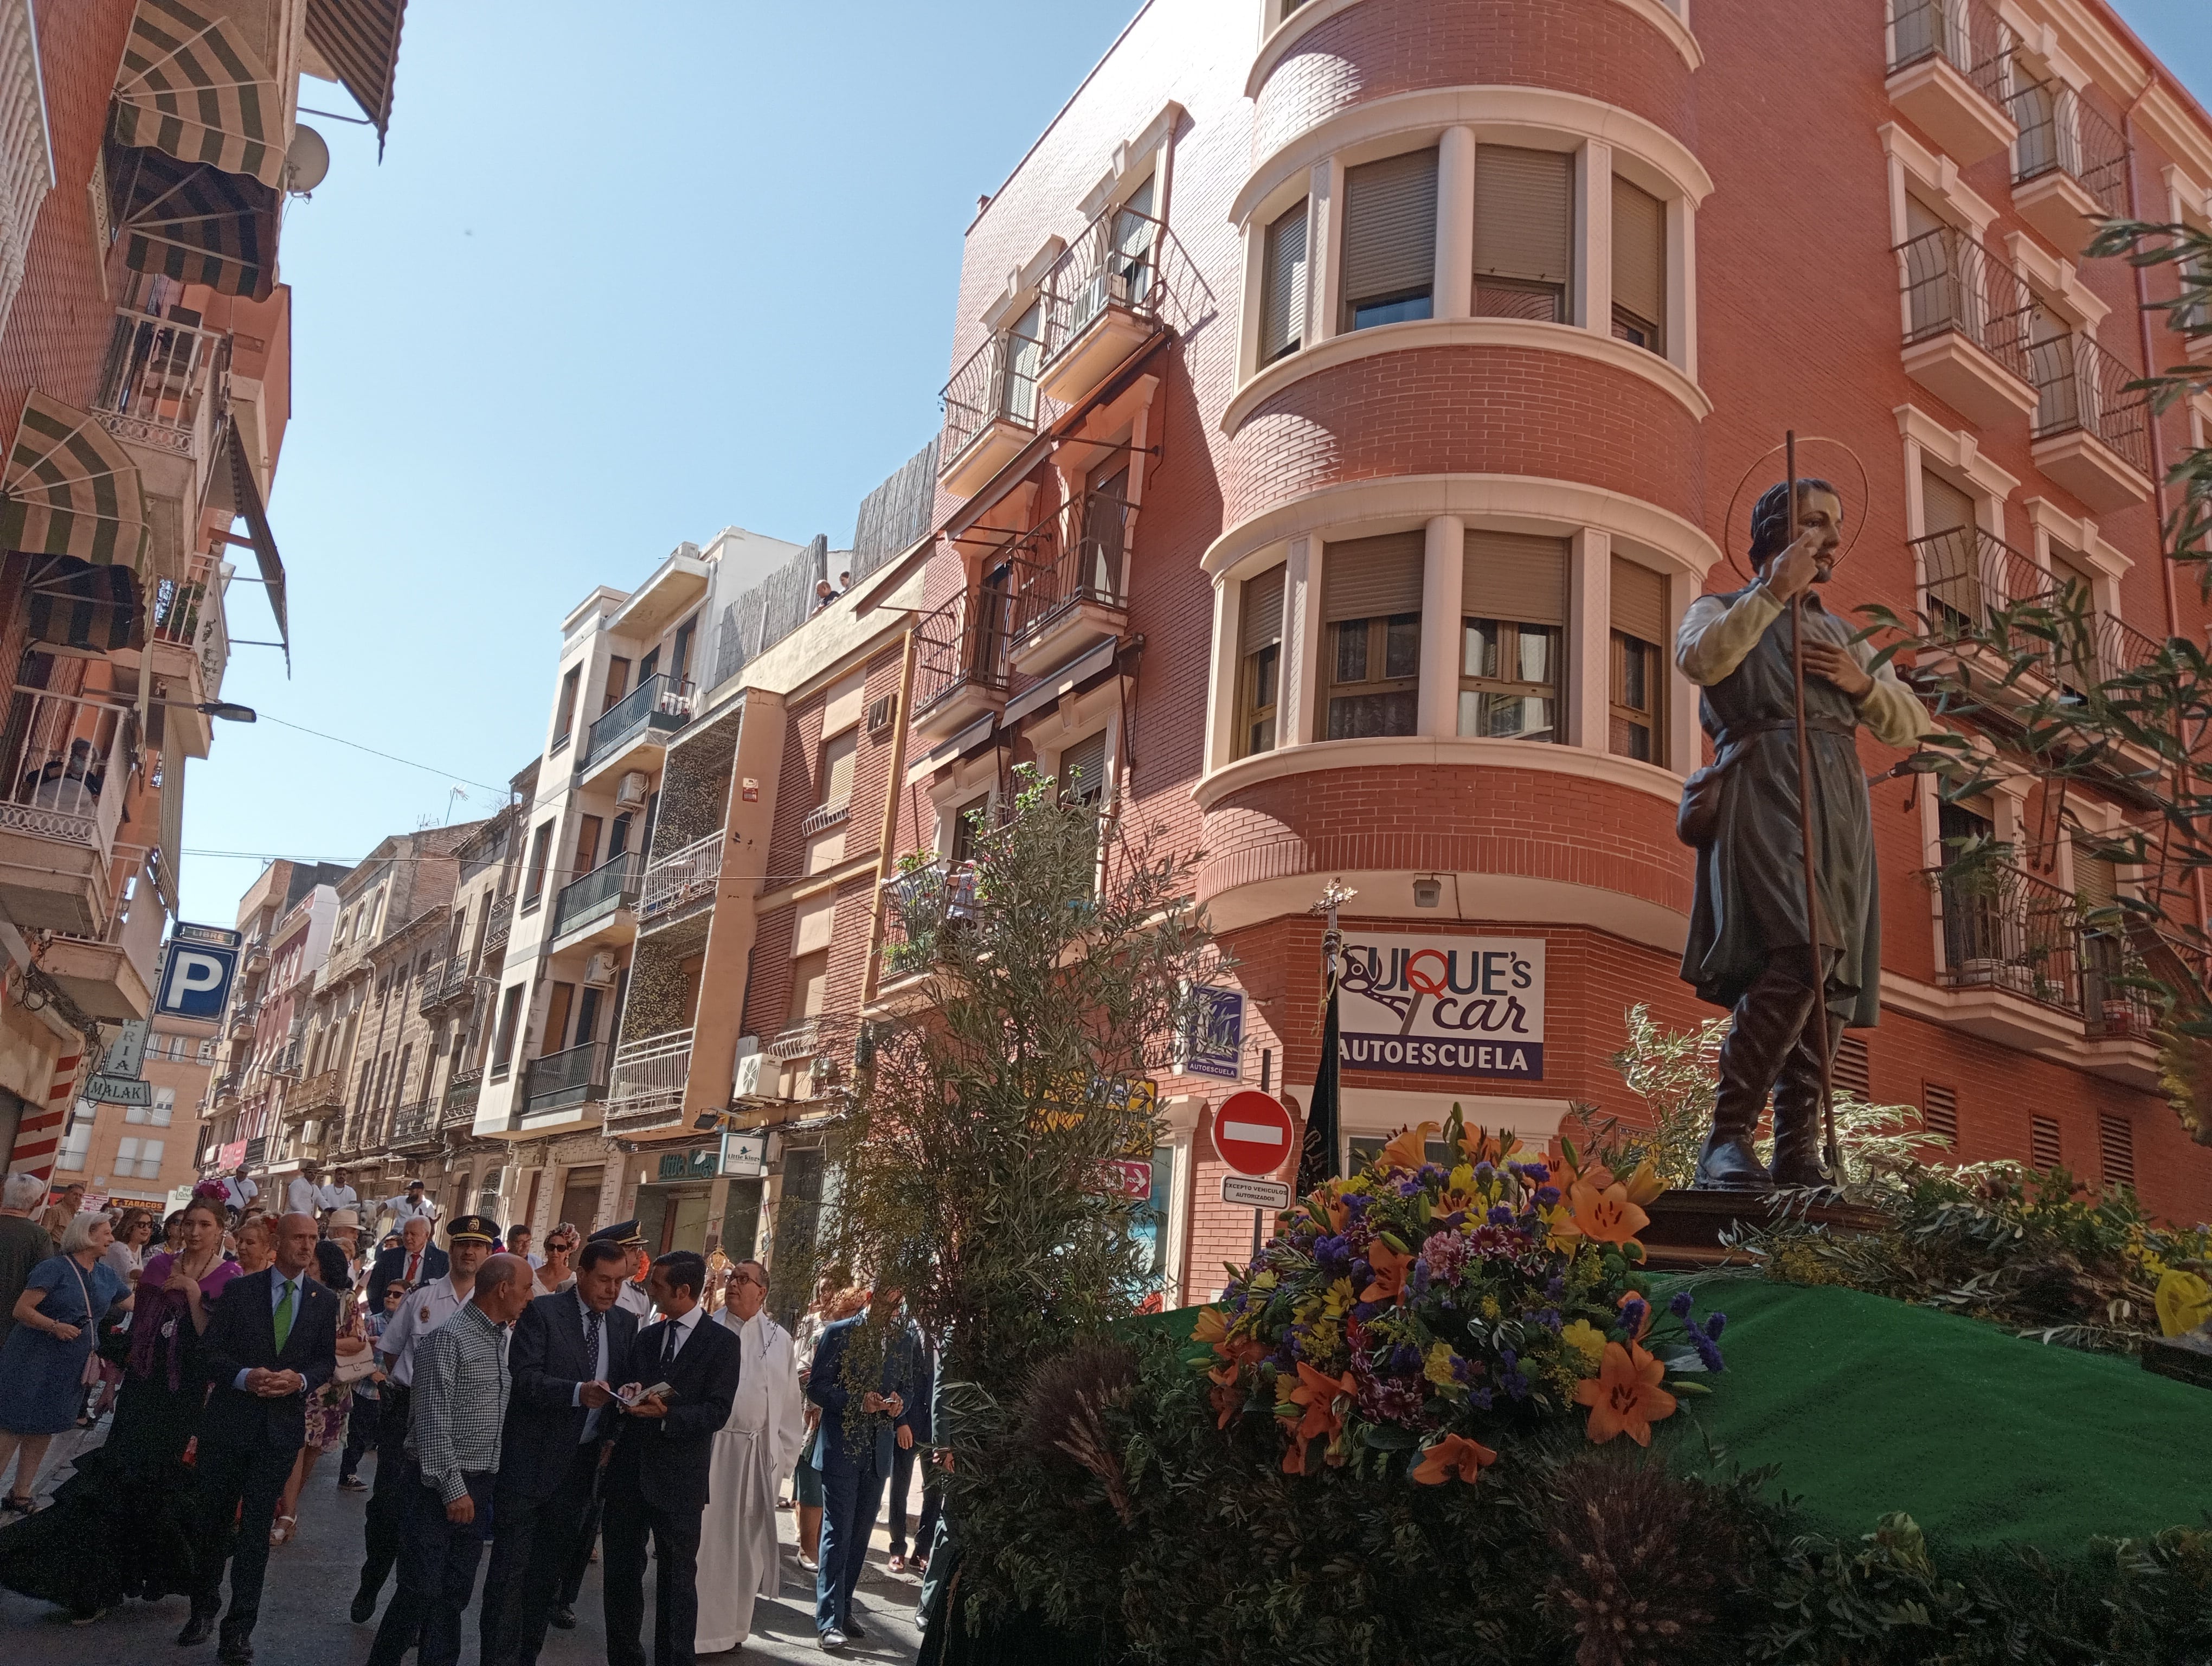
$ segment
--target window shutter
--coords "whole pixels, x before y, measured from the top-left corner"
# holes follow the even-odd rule
[[[2107,1113],[2100,1116],[2100,1150],[2102,1177],[2107,1185],[2123,1184],[2133,1186],[2136,1181],[2134,1146],[2131,1124],[2125,1117]]]
[[[1972,501],[1968,495],[1931,471],[1923,470],[1923,485],[1924,529],[1929,535],[1975,527],[1976,522]]]
[[[1239,656],[1254,653],[1281,641],[1286,572],[1285,563],[1279,563],[1243,583],[1239,634]]]
[[[1105,782],[1106,733],[1103,730],[1075,744],[1061,753],[1056,772],[1060,790],[1065,794],[1088,801],[1097,799],[1102,793]]]
[[[2075,891],[2090,912],[2115,907],[2118,891],[2112,862],[2094,854],[2077,838],[2073,844]]]
[[[1563,539],[1470,529],[1466,534],[1462,613],[1468,617],[1495,618],[1533,624],[1563,625],[1566,623],[1566,541]]]
[[[1432,147],[1347,170],[1343,283],[1346,301],[1356,304],[1370,299],[1429,289],[1434,277],[1438,152]]]
[[[1573,156],[1568,153],[1493,145],[1478,146],[1475,187],[1475,271],[1482,275],[1564,285],[1571,280],[1572,252]]]
[[[2088,569],[2083,556],[2053,539],[2049,545],[2051,575],[2055,583],[2062,587],[2078,583],[2087,593],[2094,593]]]
[[[1301,344],[1308,303],[1308,274],[1309,202],[1304,199],[1266,228],[1259,357],[1266,363]]]
[[[857,730],[851,730],[832,739],[823,748],[823,761],[825,780],[821,804],[830,806],[848,805],[852,794],[854,767],[859,737]]]
[[[1421,611],[1425,537],[1422,530],[1326,544],[1324,561],[1324,612],[1328,621],[1384,617]]]
[[[1958,1140],[1957,1091],[1954,1086],[1925,1081],[1922,1105],[1923,1125],[1928,1132],[1943,1139],[1955,1153]]]
[[[1616,174],[1613,181],[1613,298],[1615,305],[1656,325],[1663,325],[1665,317],[1666,210],[1662,201]]]
[[[2055,1119],[2033,1116],[2030,1120],[2030,1160],[2032,1166],[2039,1170],[2046,1170],[2058,1166],[2062,1160],[2062,1146],[2059,1124]]]
[[[1611,617],[1613,628],[1632,637],[1655,646],[1664,646],[1668,641],[1666,623],[1666,580],[1662,574],[1616,556],[1611,560]]]
[[[787,1028],[794,1028],[819,1015],[825,1006],[829,955],[827,950],[809,953],[792,962],[792,988]]]
[[[1862,1102],[1870,1101],[1870,1063],[1867,1043],[1863,1037],[1846,1035],[1838,1041],[1832,1067],[1832,1085],[1839,1092],[1848,1093]]]

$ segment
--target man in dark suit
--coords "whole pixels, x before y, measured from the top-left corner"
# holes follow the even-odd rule
[[[555,1604],[565,1560],[595,1497],[602,1459],[617,1426],[612,1386],[637,1337],[637,1318],[617,1302],[629,1263],[626,1250],[611,1243],[585,1245],[573,1290],[535,1298],[517,1322],[508,1354],[511,1386],[493,1514],[497,1529],[480,1614],[482,1666],[535,1666]]]
[[[419,1218],[407,1222],[402,1229],[400,1246],[380,1252],[373,1262],[369,1276],[368,1295],[370,1312],[382,1312],[386,1286],[396,1279],[407,1289],[446,1275],[450,1267],[447,1252],[430,1244],[430,1223]]]
[[[336,1370],[338,1298],[308,1274],[319,1230],[313,1216],[287,1213],[276,1221],[275,1265],[233,1280],[216,1303],[199,1347],[203,1374],[211,1389],[199,1422],[196,1464],[199,1521],[198,1555],[191,1616],[176,1642],[187,1646],[204,1642],[215,1626],[225,1561],[231,1562],[231,1598],[221,1624],[219,1657],[228,1666],[249,1663],[276,1504],[306,1437],[306,1398],[328,1383]]]
[[[641,1639],[647,1535],[651,1533],[657,1566],[654,1653],[655,1666],[694,1666],[697,1614],[696,1564],[714,1438],[729,1418],[740,1374],[741,1347],[734,1333],[711,1320],[700,1303],[706,1264],[695,1252],[675,1250],[653,1262],[648,1284],[664,1320],[641,1330],[631,1347],[625,1377],[630,1389],[667,1384],[670,1392],[628,1401],[608,1470],[603,1523],[603,1598],[609,1666],[646,1666]]]
[[[852,1602],[898,1440],[912,1441],[915,1362],[907,1325],[897,1317],[899,1292],[878,1291],[874,1297],[891,1315],[882,1333],[883,1362],[878,1387],[860,1395],[867,1431],[860,1439],[848,1439],[845,1418],[852,1394],[846,1381],[846,1357],[870,1319],[871,1308],[823,1329],[806,1383],[807,1397],[823,1408],[818,1461],[823,1491],[823,1517],[817,1575],[817,1639],[824,1649],[842,1649],[848,1639],[866,1636],[852,1618]]]

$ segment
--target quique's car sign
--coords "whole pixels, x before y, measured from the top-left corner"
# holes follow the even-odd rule
[[[1543,1078],[1544,942],[1540,939],[1378,935],[1347,933],[1343,953],[1340,1018],[1342,1063],[1345,1068],[1534,1080]]]

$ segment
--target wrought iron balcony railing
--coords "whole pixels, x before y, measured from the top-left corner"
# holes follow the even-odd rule
[[[500,897],[494,902],[487,916],[483,947],[484,958],[488,963],[495,954],[502,952],[510,934],[514,909],[514,897],[511,892]]]
[[[454,1072],[443,1095],[442,1124],[450,1127],[472,1122],[484,1075],[481,1067]]]
[[[972,867],[940,861],[910,869],[884,884],[884,927],[881,973],[885,981],[907,976],[924,970],[938,958],[945,933],[975,916],[975,883]]]
[[[561,890],[555,902],[551,933],[555,939],[590,925],[624,908],[635,906],[642,886],[642,866],[639,853],[634,851],[612,858]]]
[[[1111,307],[1146,319],[1157,318],[1161,299],[1160,264],[1167,232],[1164,222],[1124,206],[1104,210],[1071,243],[1048,271],[1044,280],[1043,362],[1048,367]]]
[[[1891,74],[1938,57],[1948,62],[1996,109],[2006,110],[2013,58],[2011,33],[1986,0],[1898,0],[1893,23],[1889,67]]]
[[[532,1114],[601,1101],[606,1097],[610,1049],[605,1043],[592,1043],[536,1059],[526,1065],[521,1090],[521,1114]]]
[[[149,632],[149,641],[183,649],[197,656],[204,684],[210,699],[219,691],[229,655],[224,587],[219,564],[211,555],[195,554],[189,558],[184,581],[163,577],[155,584]]]
[[[388,1142],[392,1147],[403,1149],[435,1144],[441,1138],[441,1104],[437,1101],[425,1097],[401,1105],[393,1115]]]
[[[2009,112],[2019,130],[2013,177],[2016,186],[2057,171],[2069,175],[2095,198],[2110,218],[2125,214],[2126,143],[2118,128],[2097,106],[2071,85],[2033,76],[2015,60],[2012,66]]]
[[[2039,394],[2032,435],[2038,441],[2078,429],[2101,441],[2145,477],[2151,471],[2145,394],[2128,390],[2133,374],[2085,334],[2071,333],[2034,343],[2027,352],[2031,381]]]
[[[1042,634],[1071,611],[1086,603],[1115,609],[1126,607],[1125,562],[1135,508],[1121,497],[1098,490],[1085,495],[1073,540],[1064,534],[1059,516],[1008,545],[1004,554],[1013,568],[1015,595],[1011,635],[1017,643]]]
[[[1948,987],[1996,988],[2076,1014],[2081,1011],[2081,933],[2076,899],[2062,887],[2002,863],[1942,869],[1936,877],[1942,907],[1945,966],[1942,980]]]
[[[940,447],[940,468],[948,468],[978,437],[1001,423],[1022,432],[1035,430],[1045,405],[1037,386],[1045,345],[1041,337],[1009,330],[995,332],[978,348],[954,374],[940,394],[945,413],[945,427]]]
[[[1966,232],[1947,225],[1911,238],[1898,247],[1907,316],[1905,342],[1908,347],[1954,331],[2024,382],[2032,380],[2027,356],[2027,325],[2033,299],[2018,273]]]
[[[1013,603],[1012,568],[1010,564],[994,569],[978,588],[957,594],[924,617],[915,627],[916,649],[913,711],[918,717],[967,688],[1003,693],[1008,680],[1006,651]]]
[[[339,1108],[343,1102],[343,1095],[341,1070],[331,1068],[319,1073],[300,1082],[288,1097],[288,1106],[307,1115],[314,1115]]]
[[[656,858],[646,870],[638,906],[641,926],[652,925],[714,896],[722,865],[724,835],[719,828],[714,832],[665,856]]]
[[[694,1031],[687,1029],[625,1043],[615,1053],[608,1094],[606,1118],[610,1128],[665,1123],[682,1109],[693,1047]]]
[[[222,398],[210,396],[222,387],[228,363],[229,337],[181,319],[160,318],[132,308],[118,307],[95,404],[100,425],[126,441],[206,463],[210,460]]]
[[[135,715],[118,706],[58,694],[18,692],[5,730],[10,744],[0,778],[0,832],[20,834],[95,851],[104,864],[112,858],[115,832],[129,789],[137,751]]]
[[[417,1011],[426,1015],[441,1008],[446,998],[447,963],[441,962],[432,965],[422,973],[418,984]]]
[[[672,678],[664,672],[647,678],[591,725],[586,745],[578,764],[579,771],[590,769],[645,730],[672,731],[683,727],[691,718],[695,697],[694,685],[687,679]]]

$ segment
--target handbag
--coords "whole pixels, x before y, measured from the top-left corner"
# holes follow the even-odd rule
[[[93,1332],[93,1347],[89,1349],[81,1369],[80,1385],[83,1387],[96,1386],[103,1381],[102,1368],[103,1363],[99,1347],[97,1321],[93,1315],[88,1293],[82,1272],[72,1259],[65,1257],[78,1281],[86,1316],[84,1325]]]
[[[1714,842],[1721,815],[1726,773],[1734,763],[1736,753],[1727,751],[1711,764],[1700,767],[1686,778],[1678,810],[1676,829],[1678,839],[1686,846],[1701,850]]]
[[[338,1359],[331,1381],[337,1384],[351,1384],[367,1377],[376,1369],[376,1355],[373,1347],[359,1355],[343,1356]]]

